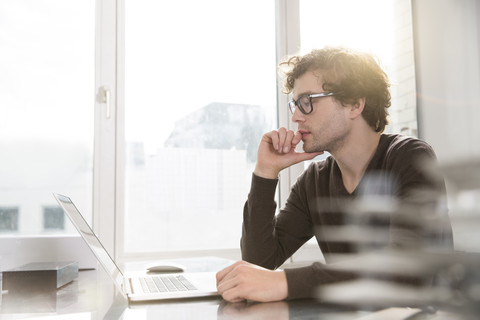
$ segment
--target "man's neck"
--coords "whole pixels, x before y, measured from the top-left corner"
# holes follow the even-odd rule
[[[380,138],[380,134],[371,130],[367,130],[361,134],[351,135],[345,145],[342,146],[341,150],[337,150],[331,154],[335,159],[342,173],[342,179],[346,190],[350,193],[354,191],[360,182],[367,168],[377,149]]]

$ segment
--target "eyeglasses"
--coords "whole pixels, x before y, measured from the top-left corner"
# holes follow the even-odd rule
[[[288,106],[290,110],[293,114],[297,106],[299,107],[300,111],[304,114],[310,114],[313,110],[312,102],[312,98],[317,98],[331,96],[335,94],[336,93],[331,92],[327,92],[325,93],[309,94],[305,94],[298,97],[296,101],[292,99],[293,100],[289,101]]]

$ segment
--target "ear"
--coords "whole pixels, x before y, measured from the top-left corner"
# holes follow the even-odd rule
[[[352,119],[359,117],[362,113],[364,109],[365,105],[365,98],[363,97],[358,99],[356,99],[358,100],[354,103],[350,105],[350,115]]]

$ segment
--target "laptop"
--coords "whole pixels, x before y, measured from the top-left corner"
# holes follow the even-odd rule
[[[118,289],[131,301],[140,301],[187,298],[213,296],[217,295],[215,272],[192,272],[164,274],[154,275],[145,273],[125,276],[110,256],[100,241],[69,197],[54,193],[54,196],[64,211],[94,254],[107,273],[110,275]]]

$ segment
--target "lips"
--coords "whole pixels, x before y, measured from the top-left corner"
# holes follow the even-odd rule
[[[309,134],[310,136],[310,132],[305,130],[301,130],[297,131],[302,135],[302,140],[305,139]]]

